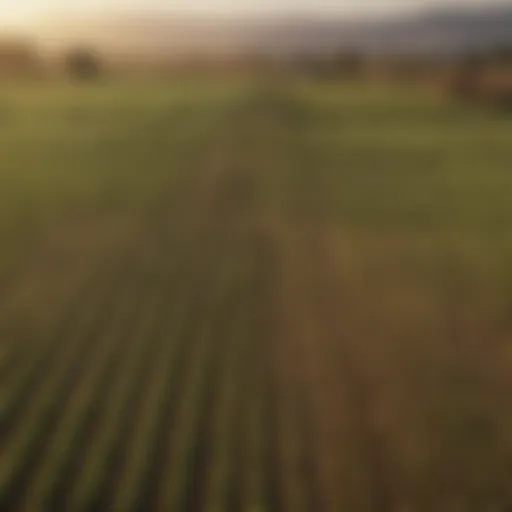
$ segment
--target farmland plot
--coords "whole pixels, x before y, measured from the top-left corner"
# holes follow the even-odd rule
[[[512,178],[511,120],[500,113],[440,103],[438,99],[390,90],[311,84],[269,87],[254,83],[162,84],[107,84],[83,88],[53,85],[46,90],[3,90],[0,99],[8,112],[0,128],[0,408],[0,510],[15,511],[355,511],[505,511],[512,506],[511,322]]]

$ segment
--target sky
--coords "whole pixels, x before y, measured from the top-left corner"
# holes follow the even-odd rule
[[[391,15],[402,12],[425,9],[431,6],[443,6],[486,5],[495,2],[493,0],[327,0],[0,0],[0,24],[7,25],[29,24],[35,22],[41,17],[66,14],[90,14],[103,11],[121,10],[126,11],[175,11],[224,16],[233,15],[259,15],[268,16],[288,14],[315,14],[321,16],[337,15],[358,16],[372,16]]]

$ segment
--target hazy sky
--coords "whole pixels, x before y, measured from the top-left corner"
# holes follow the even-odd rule
[[[88,13],[95,11],[118,9],[131,10],[174,10],[224,15],[229,14],[252,14],[273,15],[277,13],[299,13],[310,12],[322,15],[335,13],[353,15],[374,15],[391,14],[405,10],[424,9],[433,5],[452,6],[469,5],[485,5],[495,2],[493,0],[338,0],[0,0],[0,23],[20,23],[29,22],[40,16],[55,13],[67,13],[71,12]]]

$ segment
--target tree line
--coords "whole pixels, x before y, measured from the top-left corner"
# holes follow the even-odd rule
[[[48,72],[46,60],[35,45],[23,40],[9,39],[11,40],[0,40],[0,78],[32,78],[44,76]],[[101,55],[91,48],[83,47],[77,47],[64,52],[59,61],[57,67],[72,79],[84,81],[97,79],[103,71]]]

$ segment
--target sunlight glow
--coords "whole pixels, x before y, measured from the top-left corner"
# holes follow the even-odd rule
[[[259,15],[308,14],[329,15],[336,13],[343,15],[382,15],[421,9],[426,9],[430,6],[441,7],[476,5],[485,6],[500,0],[329,0],[164,0],[0,0],[0,25],[28,24],[42,17],[71,14],[78,15],[89,15],[95,13],[118,11],[131,11],[142,12],[161,11],[213,15]]]

